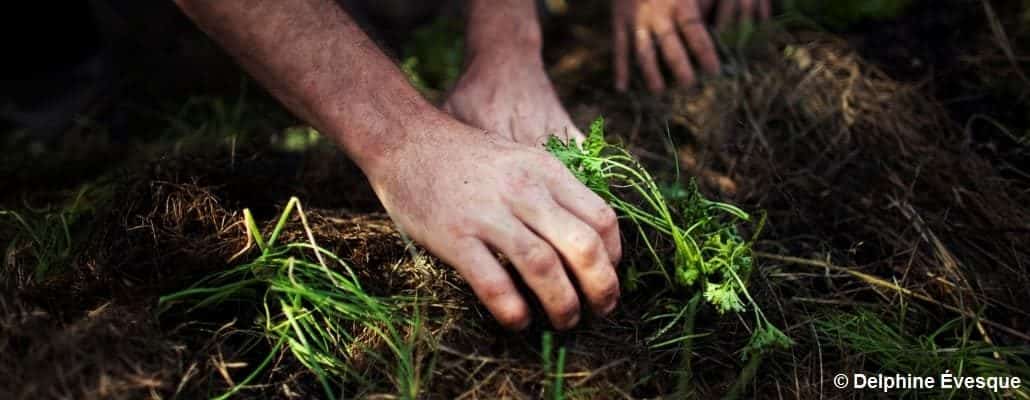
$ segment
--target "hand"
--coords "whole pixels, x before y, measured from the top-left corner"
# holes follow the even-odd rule
[[[761,21],[770,19],[772,13],[771,0],[719,0],[715,18],[716,23],[715,28],[718,30],[722,30],[728,27],[736,16],[740,22],[749,22],[756,19]],[[711,10],[716,0],[701,0],[701,9],[706,16]]]
[[[624,91],[628,88],[629,76],[629,54],[631,33],[637,62],[644,75],[649,91],[656,93],[663,91],[666,86],[659,68],[655,50],[655,39],[667,65],[681,86],[691,86],[697,81],[691,62],[691,55],[704,72],[715,75],[719,72],[719,62],[712,39],[705,28],[697,0],[613,0],[613,33],[614,77],[617,90]],[[691,51],[689,56],[686,47]]]
[[[506,271],[494,257],[492,250],[503,252],[514,264],[514,269],[541,302],[553,325],[559,329],[572,328],[580,318],[580,300],[572,281],[576,281],[591,309],[597,314],[606,315],[615,307],[620,291],[614,266],[622,255],[616,216],[604,201],[580,183],[552,156],[542,149],[525,146],[447,118],[422,130],[420,134],[383,156],[377,167],[366,170],[373,187],[386,209],[401,230],[458,271],[497,320],[508,329],[523,329],[529,324],[528,306]]]
[[[500,135],[518,143],[539,147],[552,135],[567,140],[583,141],[584,135],[576,127],[561,103],[546,73],[542,59],[537,49],[535,55],[532,51],[524,52],[502,52],[471,55],[464,72],[443,107],[458,119],[471,125]]]

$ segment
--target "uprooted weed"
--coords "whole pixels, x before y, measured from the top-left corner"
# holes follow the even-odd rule
[[[766,317],[747,289],[746,283],[753,271],[751,242],[740,237],[736,223],[749,221],[751,216],[734,205],[710,200],[701,195],[693,181],[682,192],[666,196],[650,173],[629,153],[621,147],[607,142],[603,131],[604,120],[599,118],[591,126],[588,136],[582,145],[551,137],[546,146],[580,181],[604,199],[639,231],[642,242],[652,257],[653,267],[642,272],[632,265],[624,280],[629,290],[637,289],[644,275],[664,276],[664,286],[655,290],[662,294],[646,301],[652,303],[668,300],[667,307],[679,302],[680,312],[652,317],[656,321],[670,320],[652,338],[655,348],[682,342],[680,369],[681,376],[676,395],[687,396],[693,393],[690,360],[693,350],[694,328],[699,302],[702,297],[721,314],[745,311],[745,298],[754,316],[754,327],[747,345],[742,352],[744,359],[752,359],[744,368],[739,382],[750,382],[762,355],[772,351],[789,348],[793,342]],[[670,253],[659,251],[645,228],[651,230],[673,246]],[[674,288],[691,289],[699,290],[690,300]],[[728,397],[735,398],[741,389],[739,384],[733,386]],[[671,340],[662,336],[671,329],[678,333]]]

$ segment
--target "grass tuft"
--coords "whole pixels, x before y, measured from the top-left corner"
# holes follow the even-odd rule
[[[865,367],[867,371],[914,376],[938,376],[947,370],[957,377],[1020,377],[1023,382],[1030,380],[1030,366],[1026,361],[1030,355],[1030,346],[999,346],[970,338],[975,330],[964,317],[947,322],[928,335],[915,335],[905,331],[902,321],[895,323],[889,322],[870,311],[862,310],[852,313],[837,313],[816,321],[815,326],[822,336],[851,353],[861,354],[868,363]],[[1030,390],[1025,386],[1008,392],[974,391],[955,389],[949,392],[947,397],[994,398],[1030,398]],[[902,396],[914,395],[910,390],[901,392]],[[935,389],[934,395],[941,395],[940,389]]]
[[[378,372],[388,376],[399,398],[415,399],[423,386],[420,356],[416,350],[422,323],[416,299],[398,296],[385,298],[371,295],[363,288],[351,268],[336,255],[316,244],[298,198],[292,197],[269,236],[261,234],[249,210],[245,211],[245,226],[261,254],[252,261],[205,278],[190,288],[160,298],[161,310],[167,310],[171,305],[187,301],[192,303],[190,311],[232,300],[250,303],[261,312],[260,328],[273,347],[268,355],[247,377],[217,398],[228,398],[241,390],[268,366],[272,359],[287,351],[315,376],[328,398],[343,397],[348,388],[360,394],[379,389],[369,375]],[[276,241],[295,209],[306,231],[309,242],[280,244]],[[415,304],[414,313],[403,308]],[[354,383],[357,389],[345,387],[347,383]]]
[[[542,334],[541,343],[541,352],[543,367],[547,377],[550,379],[545,387],[546,391],[545,398],[552,400],[562,400],[566,398],[564,387],[564,375],[566,355],[566,348],[562,346],[558,348],[556,359],[554,353],[553,335],[550,331],[546,331]]]
[[[23,211],[7,210],[0,210],[0,222],[7,219],[14,234],[5,247],[5,255],[13,260],[20,251],[26,251],[31,255],[32,263],[31,270],[32,280],[39,282],[43,280],[49,275],[63,270],[70,262],[78,241],[77,228],[83,225],[78,223],[94,209],[95,203],[102,201],[102,197],[108,195],[101,188],[87,185],[81,188],[69,203],[59,206],[48,206],[39,210],[26,205]]]

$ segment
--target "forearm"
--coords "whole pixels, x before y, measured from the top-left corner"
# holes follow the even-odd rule
[[[445,117],[415,91],[390,59],[386,57],[344,11],[330,0],[224,1],[196,0],[176,0],[177,4],[204,30],[225,48],[257,79],[293,112],[336,141],[366,172],[396,147],[425,130],[423,125],[440,123]]]
[[[523,56],[539,57],[542,46],[542,33],[537,14],[535,0],[467,0],[468,13],[466,45],[470,58],[485,54],[501,53],[514,51]]]

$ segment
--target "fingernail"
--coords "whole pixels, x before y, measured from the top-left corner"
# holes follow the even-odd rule
[[[525,318],[519,325],[515,327],[515,331],[520,331],[525,330],[529,326],[532,321],[532,318]]]
[[[578,323],[580,320],[580,313],[575,313],[572,317],[568,322],[562,329],[563,330],[571,329],[575,327]]]

